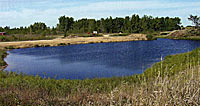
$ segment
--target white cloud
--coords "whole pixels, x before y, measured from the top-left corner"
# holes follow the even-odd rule
[[[57,24],[58,17],[62,15],[69,15],[74,17],[77,19],[85,17],[90,18],[97,18],[113,16],[113,17],[120,16],[124,17],[126,15],[131,15],[135,13],[142,15],[147,14],[147,15],[160,16],[168,16],[173,17],[178,16],[183,18],[183,23],[186,24],[188,23],[186,17],[191,14],[200,14],[200,10],[199,5],[200,7],[200,2],[171,2],[149,1],[117,1],[89,3],[85,3],[84,5],[80,4],[74,5],[79,2],[73,2],[73,4],[65,3],[60,4],[60,2],[58,3],[53,3],[53,4],[47,1],[43,1],[42,3],[41,1],[39,6],[44,5],[50,7],[45,9],[44,10],[40,8],[34,9],[36,8],[21,8],[20,11],[13,10],[11,11],[0,11],[1,16],[0,17],[0,26],[4,26],[8,25],[13,27],[26,26],[27,26],[35,22],[41,21],[47,23],[47,25],[54,26]],[[54,8],[49,8],[51,7],[52,4]],[[61,6],[63,7],[58,7]]]

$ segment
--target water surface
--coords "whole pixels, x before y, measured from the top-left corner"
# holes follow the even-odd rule
[[[56,47],[34,48],[16,49],[8,52],[9,54],[5,60],[8,64],[7,71],[21,72],[30,75],[38,75],[42,77],[47,77],[59,79],[78,79],[110,77],[116,76],[114,77],[128,76],[142,73],[145,69],[149,67],[156,62],[160,61],[161,57],[165,57],[165,56],[174,54],[187,52],[192,50],[200,46],[200,41],[181,40],[160,39],[152,41],[138,41],[128,42],[112,43],[90,44],[72,45],[68,46]]]

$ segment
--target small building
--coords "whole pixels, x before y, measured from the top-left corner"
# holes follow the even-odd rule
[[[98,32],[97,31],[93,31],[93,34],[98,34]]]
[[[123,34],[123,31],[119,31],[119,34]]]
[[[0,32],[0,35],[6,35],[6,32]]]

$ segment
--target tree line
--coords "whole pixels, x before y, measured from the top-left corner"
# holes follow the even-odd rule
[[[37,22],[27,27],[11,28],[8,26],[4,27],[0,27],[0,32],[6,32],[10,34],[33,34],[52,35],[68,33],[88,33],[88,32],[92,33],[93,31],[97,31],[100,33],[116,33],[120,32],[129,33],[136,33],[160,31],[170,31],[180,29],[181,19],[177,17],[173,18],[167,17],[155,17],[145,15],[142,17],[136,14],[135,14],[131,16],[132,17],[127,16],[123,18],[115,17],[117,18],[112,18],[111,16],[107,18],[102,18],[99,20],[83,18],[83,19],[76,20],[75,21],[73,17],[62,16],[58,18],[59,22],[56,27],[51,27],[53,28],[48,27],[45,23],[41,22]]]

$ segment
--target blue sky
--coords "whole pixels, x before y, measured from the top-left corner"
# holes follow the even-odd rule
[[[183,25],[191,25],[191,22],[187,21],[187,17],[191,14],[200,16],[200,0],[0,0],[0,26],[9,26],[13,27],[28,26],[36,22],[45,22],[49,26],[55,26],[58,22],[58,18],[63,15],[70,16],[74,17],[76,20],[82,18],[93,18],[97,19],[109,17],[109,16],[116,17],[120,17],[131,16],[134,14],[139,14],[141,17],[146,14],[155,17],[169,16],[170,17],[181,17]]]

